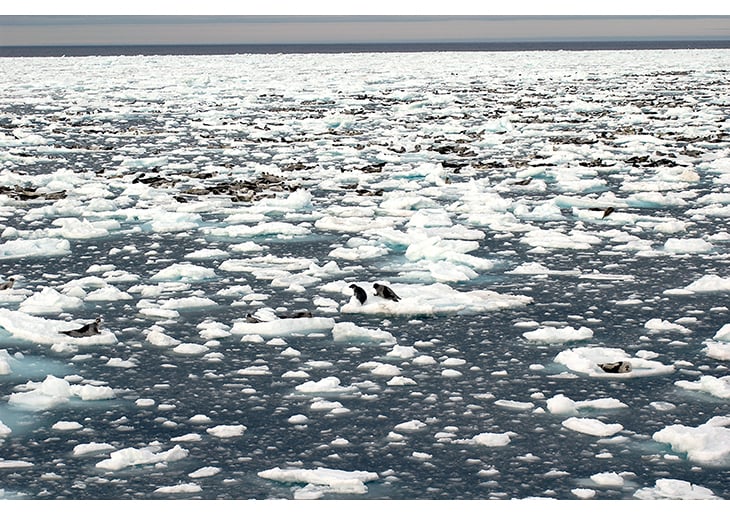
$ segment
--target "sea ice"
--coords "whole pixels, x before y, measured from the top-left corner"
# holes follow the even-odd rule
[[[730,417],[717,416],[712,418],[707,422],[696,427],[691,427],[680,424],[674,424],[654,433],[652,437],[657,442],[669,444],[675,452],[686,453],[688,460],[709,465],[727,466],[730,459],[730,428],[726,427],[730,424]]]
[[[0,244],[0,260],[20,259],[22,258],[60,256],[70,253],[70,244],[68,240],[56,238],[40,238],[36,239],[11,240]]]
[[[594,436],[606,437],[611,436],[624,429],[621,424],[607,424],[597,419],[589,418],[570,417],[562,422],[563,426],[574,431]]]
[[[578,330],[571,327],[555,328],[557,327],[545,327],[524,333],[523,336],[530,341],[536,341],[542,343],[562,343],[572,341],[579,341],[593,338],[593,331],[586,327],[580,327]]]
[[[501,294],[493,291],[485,290],[458,291],[445,284],[390,284],[390,286],[402,299],[396,302],[376,296],[374,290],[369,291],[367,301],[362,305],[352,296],[349,302],[342,306],[341,313],[356,313],[387,315],[429,315],[452,314],[476,314],[494,310],[516,308],[533,302],[531,297],[520,295]]]
[[[689,381],[685,380],[675,381],[675,385],[689,390],[705,392],[715,397],[723,399],[730,399],[730,376],[719,377],[707,376],[702,376],[696,381]]]
[[[153,281],[165,281],[182,282],[187,283],[205,281],[216,277],[215,271],[202,266],[189,264],[175,264],[167,267],[153,275],[150,279]]]
[[[305,483],[315,485],[323,485],[327,487],[327,492],[346,494],[363,494],[367,492],[366,482],[375,481],[380,477],[377,473],[361,471],[346,471],[321,467],[314,469],[291,468],[283,469],[276,467],[258,473],[258,477],[285,483]]]
[[[104,386],[95,386],[90,384],[82,385],[73,385],[64,379],[49,375],[41,382],[28,381],[23,387],[23,391],[10,394],[8,403],[23,409],[36,411],[48,409],[70,401],[73,396],[79,397],[82,401],[113,399],[115,395],[112,388]]]
[[[97,463],[96,467],[102,469],[112,471],[117,471],[132,466],[152,464],[163,462],[171,462],[181,460],[188,456],[189,452],[178,445],[166,451],[161,451],[159,446],[154,445],[152,446],[139,449],[130,447],[111,452],[110,457]]]
[[[697,500],[718,499],[710,489],[700,486],[692,484],[688,481],[672,479],[657,479],[654,487],[647,487],[639,489],[634,493],[634,497],[645,500],[669,499],[682,500]]]
[[[674,365],[667,365],[647,359],[629,356],[626,352],[621,349],[604,347],[579,347],[562,351],[553,359],[557,363],[563,364],[571,370],[588,375],[590,377],[596,377],[618,379],[668,374],[675,371]],[[606,372],[597,365],[604,363],[612,363],[625,360],[633,366],[630,372],[617,374]]]

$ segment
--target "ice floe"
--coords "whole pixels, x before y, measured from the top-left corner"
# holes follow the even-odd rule
[[[657,442],[669,444],[674,452],[683,453],[691,461],[709,465],[727,467],[730,459],[730,427],[730,417],[717,416],[696,427],[692,427],[679,424],[670,425],[661,430],[654,433],[651,437]]]
[[[304,499],[316,499],[327,493],[333,492],[347,494],[366,494],[368,490],[365,483],[375,481],[380,478],[377,473],[361,471],[349,471],[319,467],[312,469],[275,467],[257,473],[259,477],[284,483],[305,483],[304,487],[295,492],[295,498]]]
[[[565,366],[572,371],[584,374],[590,377],[619,379],[668,374],[675,372],[675,365],[665,365],[659,362],[639,357],[632,357],[622,349],[607,347],[578,347],[562,351],[554,358],[555,362]],[[598,366],[599,364],[620,362],[621,360],[631,364],[631,371],[623,373],[608,373]]]

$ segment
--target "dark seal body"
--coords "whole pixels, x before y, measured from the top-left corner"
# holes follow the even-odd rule
[[[99,317],[93,322],[85,325],[80,328],[67,331],[59,331],[63,334],[74,337],[84,337],[96,335],[100,333],[101,318]]]
[[[367,295],[364,289],[359,286],[355,284],[351,284],[349,287],[353,289],[354,295],[361,304],[364,304],[367,298]]]
[[[8,280],[0,284],[0,290],[5,290],[10,289],[14,286],[15,278],[11,278]]]
[[[377,282],[372,285],[376,292],[376,296],[379,296],[389,300],[394,300],[392,301],[399,302],[400,298],[392,289],[385,285],[378,284]]]
[[[632,368],[630,363],[626,361],[618,361],[620,362],[607,363],[598,365],[603,371],[610,373],[626,373],[631,372]]]

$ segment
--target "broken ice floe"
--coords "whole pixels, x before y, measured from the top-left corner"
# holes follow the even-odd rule
[[[112,388],[105,386],[98,386],[90,384],[83,385],[71,384],[64,379],[49,375],[44,381],[40,382],[29,381],[21,387],[23,391],[10,394],[8,403],[19,408],[36,411],[48,409],[60,404],[68,403],[74,397],[79,397],[82,401],[105,400],[116,398]]]
[[[113,332],[103,329],[100,334],[84,337],[70,337],[59,332],[78,328],[79,324],[70,322],[49,320],[21,312],[0,308],[0,330],[4,330],[16,339],[47,345],[72,345],[76,346],[95,345],[107,345],[117,343],[117,339]]]
[[[187,457],[190,452],[178,445],[166,451],[162,451],[159,445],[153,445],[143,448],[133,448],[131,447],[111,452],[110,457],[97,463],[96,467],[102,469],[112,471],[118,471],[128,467],[178,461]]]
[[[573,341],[581,341],[593,338],[593,331],[586,327],[581,327],[577,329],[570,327],[564,327],[560,328],[552,327],[543,327],[535,330],[523,333],[523,336],[528,340],[543,343],[563,343]]]
[[[564,350],[555,357],[554,361],[563,365],[573,371],[588,375],[590,377],[619,379],[668,374],[675,372],[674,365],[667,365],[648,359],[637,357],[632,357],[621,349],[605,347],[579,347],[577,348]],[[631,371],[624,373],[609,373],[600,368],[598,364],[619,362],[624,361],[631,364]]]
[[[686,426],[681,424],[674,424],[654,433],[651,437],[657,442],[669,444],[675,452],[686,454],[687,458],[691,461],[709,465],[727,467],[730,463],[730,427],[730,417],[724,416],[717,416],[712,418],[705,423],[695,427]]]
[[[532,303],[532,297],[518,295],[502,294],[488,290],[459,291],[445,284],[410,284],[400,283],[389,285],[402,298],[397,303],[375,295],[375,291],[369,286],[362,285],[368,293],[368,297],[365,303],[361,305],[353,296],[341,309],[341,313],[356,313],[386,315],[432,315],[455,314],[465,315],[476,314],[495,310],[516,308]],[[351,289],[345,288],[343,294],[351,295]]]
[[[623,425],[615,423],[613,424],[608,424],[594,418],[574,417],[570,417],[562,421],[563,426],[574,431],[594,436],[606,437],[611,436],[623,430]]]
[[[317,498],[328,493],[353,494],[366,494],[368,490],[365,483],[378,480],[380,476],[376,473],[361,471],[346,471],[321,467],[313,469],[293,468],[283,468],[276,467],[258,473],[258,477],[284,483],[306,483],[305,487],[299,490],[299,496],[295,491],[295,498]]]
[[[721,399],[730,399],[730,376],[719,377],[707,376],[701,376],[698,380],[694,381],[681,380],[675,381],[675,385],[687,390],[694,391],[704,392]]]
[[[719,499],[710,489],[682,480],[672,479],[656,479],[654,487],[647,487],[637,490],[634,495],[637,499],[648,500],[696,500]]]

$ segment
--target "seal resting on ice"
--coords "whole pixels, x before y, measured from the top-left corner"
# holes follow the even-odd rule
[[[0,290],[5,290],[10,289],[14,286],[15,278],[11,277],[6,281],[0,284]]]
[[[392,289],[385,285],[378,284],[377,282],[372,285],[376,292],[376,296],[379,296],[389,300],[394,300],[392,301],[399,302],[400,298]]]
[[[74,337],[85,337],[100,334],[101,317],[97,317],[94,322],[85,325],[79,328],[66,331],[59,331],[63,334]]]
[[[626,361],[619,361],[610,363],[598,364],[599,367],[606,372],[611,373],[626,373],[631,372],[632,368],[630,363]]]
[[[359,286],[355,284],[352,284],[348,286],[353,290],[354,294],[354,295],[361,304],[364,304],[367,298],[367,295],[364,289]]]

